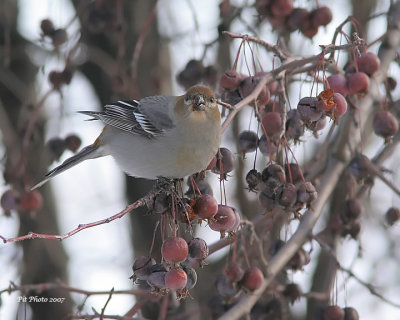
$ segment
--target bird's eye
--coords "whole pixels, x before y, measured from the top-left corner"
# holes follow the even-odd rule
[[[215,102],[215,98],[211,97],[210,100],[211,103],[214,103]]]

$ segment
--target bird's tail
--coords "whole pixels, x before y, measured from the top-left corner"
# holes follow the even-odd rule
[[[101,146],[95,143],[91,145],[87,146],[71,157],[67,159],[60,165],[55,168],[46,174],[44,179],[31,188],[32,190],[40,187],[52,178],[65,171],[71,168],[85,160],[100,157],[105,155],[103,151]]]

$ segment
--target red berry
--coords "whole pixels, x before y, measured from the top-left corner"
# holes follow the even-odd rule
[[[213,196],[206,194],[198,198],[196,201],[195,207],[195,211],[200,218],[203,219],[207,219],[211,218],[217,213],[218,209],[218,205],[217,201]]]
[[[345,96],[348,94],[347,81],[346,77],[344,75],[340,74],[333,74],[327,78],[327,80],[330,89],[335,90],[333,91],[341,94],[341,95]]]
[[[344,320],[344,316],[345,314],[343,310],[343,309],[338,306],[334,305],[336,306],[330,306],[326,307],[323,313],[323,320]]]
[[[259,140],[259,150],[265,155],[270,155],[274,154],[277,150],[277,143],[271,139],[266,137],[265,135],[262,135],[260,139]]]
[[[236,214],[232,208],[228,206],[224,205],[218,205],[218,210],[216,214],[213,218],[209,220],[209,225],[212,230],[217,231],[223,232],[227,231],[231,231],[234,226],[235,226],[237,218]]]
[[[365,94],[368,92],[369,84],[369,78],[367,74],[363,72],[354,72],[356,73],[352,73],[348,74],[347,78],[347,82],[348,88],[350,94]]]
[[[187,258],[188,254],[188,245],[186,241],[182,238],[180,237],[170,237],[165,240],[164,241],[161,248],[162,257],[168,262],[176,263],[184,261]]]
[[[26,211],[37,210],[42,207],[43,200],[42,196],[39,191],[35,190],[31,190],[26,192],[21,196],[19,204],[19,208],[23,211]]]
[[[346,113],[347,109],[347,102],[345,98],[342,94],[338,93],[334,93],[333,98],[336,105],[334,111],[334,115],[338,118],[342,116]]]
[[[360,72],[363,72],[370,76],[372,76],[380,67],[380,61],[379,59],[374,53],[370,52],[363,52],[356,60],[357,64]]]
[[[291,0],[276,0],[272,2],[270,8],[271,12],[274,17],[284,17],[288,15],[292,12],[293,8],[293,1]]]
[[[220,85],[224,88],[233,91],[237,89],[244,78],[244,77],[246,77],[239,73],[235,70],[229,69],[231,70],[226,70],[222,76],[220,81]]]
[[[312,11],[311,16],[312,17],[311,22],[314,27],[325,26],[331,22],[332,20],[332,12],[329,7],[323,6]]]
[[[241,282],[244,287],[251,291],[258,290],[256,289],[260,288],[263,283],[264,279],[264,277],[260,269],[256,267],[253,267],[248,270],[245,273]]]
[[[279,137],[279,135],[281,131],[282,122],[281,117],[279,112],[268,112],[263,116],[262,120],[262,124],[265,131],[265,133],[263,129],[263,132],[270,136]]]
[[[384,137],[384,138],[388,138],[392,136],[398,132],[399,126],[397,119],[393,116],[393,114],[388,111],[379,111],[379,112],[375,114],[373,121],[374,132],[378,135]]]
[[[291,207],[296,203],[297,199],[297,190],[296,186],[290,183],[287,183],[283,185],[276,191],[279,195],[279,204],[285,207]]]
[[[184,289],[187,283],[187,276],[186,272],[182,269],[173,269],[169,271],[168,271],[165,276],[165,284],[168,289],[176,291],[177,290]]]

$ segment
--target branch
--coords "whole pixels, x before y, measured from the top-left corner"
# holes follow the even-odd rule
[[[39,239],[59,240],[61,241],[72,236],[73,235],[85,229],[91,228],[99,225],[108,223],[114,220],[121,218],[131,211],[141,206],[145,205],[145,196],[132,204],[128,206],[120,212],[108,218],[89,223],[85,224],[80,224],[73,230],[63,235],[53,235],[37,233],[31,232],[25,235],[13,238],[6,238],[0,235],[0,239],[3,240],[3,243],[7,243],[21,241],[28,239],[36,239],[41,238]]]

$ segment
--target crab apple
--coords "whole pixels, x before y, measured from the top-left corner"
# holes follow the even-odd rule
[[[193,60],[189,60],[184,69],[178,74],[177,79],[178,83],[184,87],[187,88],[196,84],[200,82],[203,76],[204,72],[204,67],[202,62],[198,60],[192,59]]]
[[[240,291],[240,289],[235,282],[232,281],[222,274],[218,274],[216,278],[215,285],[218,294],[227,299],[231,299],[238,295]]]
[[[293,0],[276,0],[271,3],[270,8],[271,12],[274,17],[285,17],[289,15],[292,12],[293,8]]]
[[[240,84],[243,80],[245,76],[232,69],[230,69],[225,71],[220,80],[220,85],[224,88],[228,90],[234,91],[234,90],[238,89],[238,88]]]
[[[41,22],[40,27],[42,31],[43,35],[51,36],[54,32],[55,31],[55,27],[53,23],[50,19],[43,19]]]
[[[250,191],[254,191],[258,188],[257,187],[261,181],[261,173],[260,173],[255,169],[251,169],[246,175],[245,179],[247,183],[248,187]]]
[[[56,137],[57,138],[53,138],[47,141],[46,146],[47,148],[57,161],[64,152],[66,147],[64,139],[63,139]]]
[[[392,77],[388,76],[387,79],[387,86],[389,91],[393,91],[396,88],[397,84],[397,80]]]
[[[279,135],[279,134],[281,130],[281,123],[282,121],[281,116],[279,112],[266,112],[262,119],[263,130],[264,129],[266,134],[270,136],[274,136]]]
[[[342,74],[332,74],[326,79],[330,89],[334,90],[335,93],[339,93],[344,96],[348,95],[347,81],[346,77]]]
[[[261,78],[254,76],[250,76],[245,78],[244,78],[239,87],[239,91],[243,99],[244,98],[245,98],[251,94],[255,90],[259,83],[261,79]],[[256,99],[258,105],[264,105],[268,103],[270,99],[270,93],[267,85],[265,85],[261,90]]]
[[[235,212],[233,208],[225,205],[218,205],[218,211],[215,216],[211,219],[209,221],[209,225],[212,230],[217,231],[223,232],[227,231],[231,231],[237,222],[237,217]]]
[[[272,139],[267,138],[265,135],[262,135],[260,139],[259,140],[259,149],[262,154],[271,156],[272,155],[277,151],[278,147],[276,142]]]
[[[271,192],[270,188],[263,188],[259,194],[259,201],[262,207],[268,211],[271,211],[278,207],[276,203],[275,202],[274,196]]]
[[[345,201],[343,205],[341,215],[342,219],[344,222],[354,220],[360,217],[362,213],[362,206],[360,200],[356,198],[352,198]]]
[[[207,219],[211,218],[217,213],[218,209],[218,205],[217,201],[213,196],[206,194],[201,196],[196,200],[195,209],[195,211],[200,218],[203,219]]]
[[[253,131],[243,131],[239,134],[238,143],[238,148],[240,153],[245,153],[252,152],[256,150],[258,146],[258,141],[259,139],[257,133]]]
[[[155,261],[153,258],[146,256],[141,256],[137,258],[136,258],[132,267],[132,268],[134,275],[133,277],[142,280],[147,280],[151,273],[151,265],[155,265]]]
[[[285,164],[285,173],[288,180],[289,181],[290,181],[294,184],[296,184],[302,181],[303,181],[303,176],[301,168],[297,163],[291,163],[288,165],[289,164]]]
[[[311,39],[318,33],[318,27],[312,25],[312,16],[311,11],[306,18],[302,20],[300,25],[299,28],[302,34],[307,37]]]
[[[284,291],[282,292],[284,296],[288,299],[291,304],[292,304],[302,296],[302,291],[298,284],[292,283],[290,283],[286,285]]]
[[[215,173],[222,174],[220,173],[225,174],[230,172],[234,169],[235,161],[235,156],[229,149],[222,147],[219,149],[220,156],[218,157],[217,155],[217,161],[214,168],[211,170]]]
[[[185,265],[182,265],[182,269],[183,269],[187,276],[187,282],[185,288],[185,289],[189,290],[193,288],[196,285],[197,281],[197,275],[196,271],[192,268]]]
[[[224,272],[225,276],[230,280],[234,282],[239,282],[243,277],[245,272],[241,266],[238,263],[232,262],[225,267]]]
[[[75,153],[79,148],[80,147],[82,142],[80,138],[77,135],[73,134],[69,134],[64,140],[65,147],[69,150]]]
[[[348,74],[347,79],[347,87],[348,85],[349,94],[365,94],[368,92],[369,84],[370,83],[369,78],[367,74],[363,72],[356,72]]]
[[[307,9],[301,8],[294,8],[287,18],[286,21],[286,25],[289,30],[290,31],[294,31],[299,29],[302,24],[303,26],[303,20],[304,20],[308,19],[309,15],[309,11]]]
[[[297,109],[298,111],[301,119],[306,122],[312,121],[316,121],[322,117],[322,115],[321,111],[317,110],[317,106],[318,100],[316,97],[304,97],[298,102]]]
[[[199,260],[203,260],[208,257],[209,253],[209,249],[206,242],[203,239],[199,238],[194,238],[189,241],[188,246],[188,257],[191,259]]]
[[[371,76],[377,71],[380,69],[380,61],[379,59],[374,53],[370,52],[363,52],[358,58],[357,56],[356,62],[360,71],[365,73],[370,76]]]
[[[324,114],[321,118],[316,121],[309,123],[306,125],[308,129],[313,131],[315,133],[325,128],[327,124],[327,120],[325,115]]]
[[[19,203],[19,207],[22,211],[26,211],[37,210],[42,207],[43,201],[43,199],[41,193],[37,190],[33,190],[25,192],[21,195]]]
[[[153,288],[158,289],[165,289],[166,287],[165,279],[167,271],[166,271],[165,267],[161,264],[156,264],[150,267],[151,271],[150,274],[147,279],[147,283]]]
[[[276,179],[281,184],[285,183],[286,179],[285,171],[284,171],[283,167],[276,163],[270,163],[262,172],[261,177],[263,182],[267,183],[268,180],[272,178]]]
[[[301,249],[297,251],[289,261],[287,264],[287,267],[293,270],[300,270],[306,265],[310,263],[311,259],[309,253],[307,253],[302,247]]]
[[[54,47],[57,47],[65,43],[68,39],[68,35],[65,29],[61,28],[54,30],[50,37],[51,37],[52,43]]]
[[[297,196],[297,201],[308,204],[315,200],[317,197],[317,192],[314,185],[309,181],[304,181],[306,182],[302,182],[298,185]]]
[[[291,109],[287,114],[286,129],[285,133],[286,139],[294,139],[295,141],[300,139],[300,138],[304,133],[304,123],[300,116],[300,115],[297,109]]]
[[[343,310],[343,309],[336,305],[332,305],[334,306],[326,306],[323,312],[323,320],[344,320],[345,313]]]
[[[335,106],[334,113],[335,117],[339,118],[345,114],[347,110],[347,102],[345,98],[342,94],[338,93],[334,93],[333,96],[334,101],[336,105]]]
[[[400,218],[400,209],[398,208],[393,207],[389,209],[388,209],[385,215],[386,223],[387,221],[388,225],[393,226]]]
[[[162,257],[168,262],[176,263],[184,261],[187,258],[188,254],[188,245],[186,241],[182,238],[180,237],[170,237],[165,240],[164,241],[161,248]]]
[[[186,272],[182,269],[172,269],[167,272],[165,276],[165,284],[167,288],[174,291],[179,290],[185,288],[185,287],[187,283],[187,276]]]
[[[262,283],[263,285],[264,278],[263,274],[260,269],[256,267],[252,267],[246,271],[241,282],[242,285],[249,290],[252,291],[256,290],[261,287]]]
[[[325,6],[322,6],[315,9],[311,12],[311,22],[314,27],[325,26],[329,24],[332,20],[332,12],[330,8]]]
[[[344,320],[359,320],[359,315],[357,311],[357,310],[352,307],[345,307],[344,309],[343,307],[344,315]]]
[[[290,183],[286,183],[280,187],[280,190],[276,192],[279,194],[279,204],[280,204],[285,207],[291,207],[296,203],[297,199],[297,190],[296,186]]]
[[[379,112],[375,114],[373,121],[374,132],[379,136],[386,138],[388,138],[392,136],[398,132],[399,126],[397,119],[395,118],[393,114],[388,111],[379,111]]]
[[[256,2],[255,4],[257,12],[261,15],[268,15],[270,14],[269,7],[271,3],[271,0],[256,0]]]
[[[0,202],[1,202],[1,207],[2,207],[4,211],[9,212],[18,208],[19,194],[16,190],[11,189],[6,191],[2,194]]]

